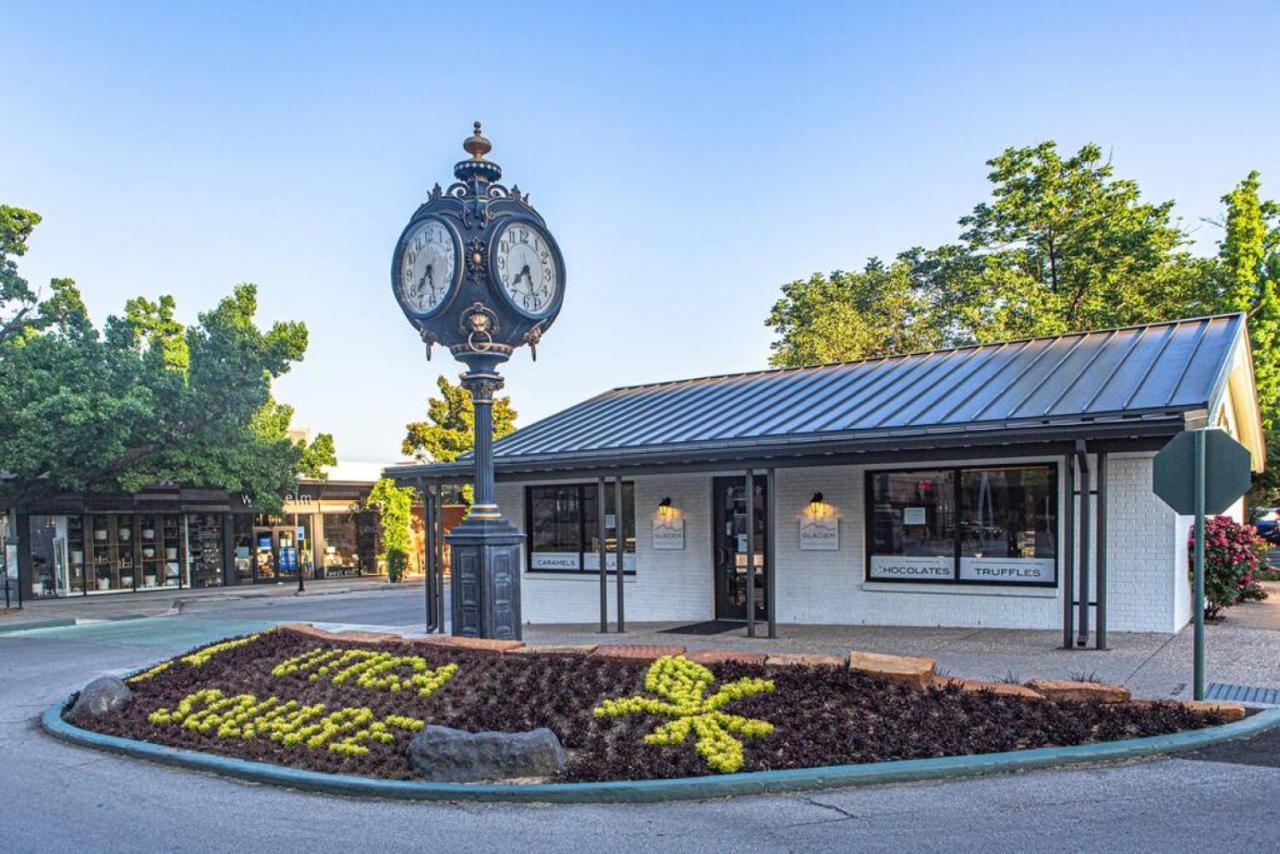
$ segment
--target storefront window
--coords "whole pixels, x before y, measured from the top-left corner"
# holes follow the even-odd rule
[[[557,572],[599,571],[599,545],[598,484],[583,484],[528,487],[526,491],[526,526],[528,538],[530,571]],[[634,483],[623,483],[622,535],[624,540],[624,572],[635,572],[635,556]],[[607,560],[606,567],[616,571],[616,548],[618,524],[615,485],[609,482],[606,487],[605,511]]]
[[[187,518],[188,536],[188,556],[190,571],[191,587],[202,588],[221,586],[223,579],[223,520],[220,514],[192,514]]]
[[[31,596],[36,597],[51,597],[61,595],[65,586],[65,568],[63,564],[63,547],[65,543],[65,517],[33,515],[29,517],[31,544]]]
[[[180,566],[181,518],[175,514],[146,514],[138,516],[138,562],[141,570],[138,582],[139,589],[180,586],[181,580]]]
[[[869,496],[871,541],[868,577],[877,580],[912,580],[949,581],[955,579],[955,547],[956,515],[955,474],[954,470],[918,470],[901,472],[875,472],[869,474],[870,482]]]
[[[321,561],[326,576],[347,576],[360,574],[361,563],[357,547],[357,535],[355,513],[325,513],[322,518],[325,547]]]
[[[253,581],[254,558],[253,553],[254,548],[253,529],[254,519],[250,514],[233,514],[234,525],[233,542],[233,560],[238,583],[248,583]]]
[[[1057,469],[1053,465],[973,467],[867,473],[867,491],[869,538],[867,579],[874,580],[1051,585],[1056,584]]]
[[[960,478],[961,535],[959,569],[959,580],[1012,583],[1054,583],[1056,579],[1056,473],[1052,467],[1011,467],[1005,468],[962,470]]]

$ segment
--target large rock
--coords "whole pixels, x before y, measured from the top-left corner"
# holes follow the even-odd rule
[[[128,703],[132,696],[132,691],[120,678],[104,676],[93,680],[81,691],[70,711],[70,716],[78,717],[87,715],[97,717],[116,711]]]
[[[1068,680],[1034,679],[1026,683],[1027,687],[1039,693],[1047,699],[1055,701],[1086,701],[1097,700],[1107,704],[1130,701],[1130,690],[1122,685]]]
[[[927,658],[898,656],[852,650],[849,656],[849,669],[902,686],[922,691],[932,683],[935,671],[935,660]]]
[[[1215,701],[1206,701],[1187,700],[1182,703],[1191,712],[1203,715],[1216,714],[1222,717],[1227,722],[1242,720],[1246,715],[1246,710],[1244,706],[1238,703]]]
[[[1008,696],[1034,700],[1043,699],[1042,695],[1035,691],[1022,685],[1004,683],[990,682],[958,677],[939,677],[935,676],[931,685],[939,687],[956,686],[961,692],[970,693],[978,693],[987,691],[1000,696]]]
[[[487,732],[473,733],[431,724],[412,739],[407,749],[408,764],[424,779],[434,782],[472,782],[550,776],[563,770],[566,761],[565,752],[558,738],[551,730],[544,728],[519,733]]]

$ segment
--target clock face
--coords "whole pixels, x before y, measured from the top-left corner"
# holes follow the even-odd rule
[[[493,257],[499,282],[515,306],[530,315],[541,315],[549,310],[556,298],[560,279],[557,257],[550,240],[540,228],[525,222],[515,222],[508,226],[499,234]]]
[[[439,220],[427,219],[415,227],[404,240],[397,285],[402,301],[412,312],[429,313],[438,308],[453,286],[458,261],[455,240],[448,227]]]

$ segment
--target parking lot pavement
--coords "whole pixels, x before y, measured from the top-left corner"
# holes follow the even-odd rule
[[[291,852],[408,851],[457,846],[472,851],[585,851],[934,851],[958,854],[996,850],[1075,851],[1079,850],[1254,851],[1280,848],[1280,825],[1274,819],[1274,793],[1280,786],[1280,768],[1242,760],[1249,748],[1173,759],[932,783],[666,804],[565,806],[404,803],[331,797],[233,781],[73,747],[42,735],[35,719],[44,708],[100,673],[135,668],[199,643],[255,627],[289,620],[336,621],[392,628],[419,624],[422,590],[385,593],[368,592],[302,599],[283,597],[205,603],[189,614],[0,634],[0,659],[6,664],[0,686],[0,849],[15,854],[57,851]],[[915,642],[981,656],[1017,639],[940,631]],[[792,644],[892,643],[906,634],[859,635],[826,630],[786,638]],[[1263,744],[1254,754],[1269,757],[1272,749]],[[637,640],[639,632],[608,640]]]

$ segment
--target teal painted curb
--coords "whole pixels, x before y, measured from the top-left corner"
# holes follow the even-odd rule
[[[76,727],[61,719],[65,701],[50,706],[43,714],[42,727],[53,736],[72,743],[195,770],[207,771],[257,782],[340,795],[415,800],[583,803],[636,802],[710,798],[943,779],[1087,763],[1122,760],[1190,750],[1255,735],[1280,724],[1280,709],[1271,709],[1232,724],[1166,735],[1094,744],[975,755],[659,780],[516,785],[512,784],[459,784],[388,780],[322,773],[192,751],[98,733]]]
[[[0,634],[17,632],[36,629],[52,628],[74,626],[79,622],[76,618],[59,618],[55,619],[29,622],[12,625],[0,625]]]

